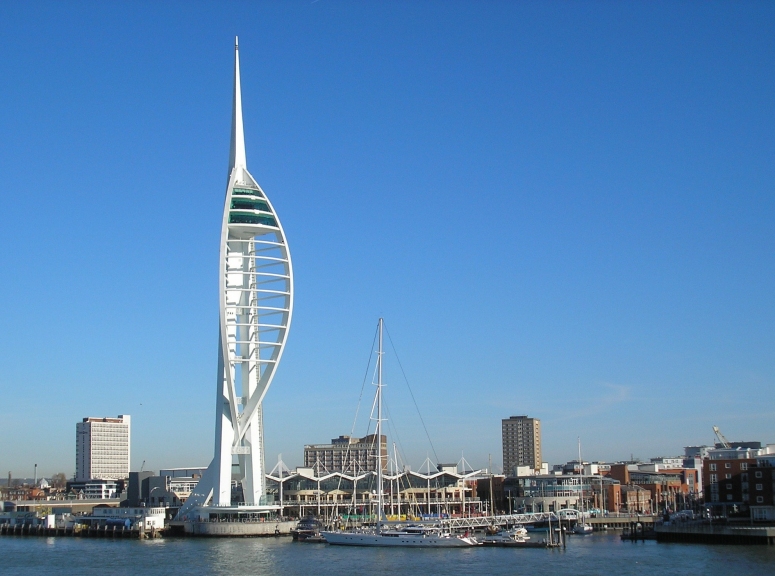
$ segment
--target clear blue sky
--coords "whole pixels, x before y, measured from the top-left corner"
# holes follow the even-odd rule
[[[319,2],[7,2],[0,4],[0,269],[0,473],[31,477],[34,462],[44,474],[74,470],[75,422],[85,416],[129,414],[133,417],[133,468],[206,465],[212,458],[217,340],[217,253],[229,148],[233,38],[240,37],[248,167],[272,199],[289,238],[296,275],[296,309],[286,352],[264,406],[268,468],[280,452],[289,465],[300,465],[303,445],[349,433],[377,318],[384,315],[441,461],[501,464],[500,419],[523,413],[542,419],[545,460],[558,463],[574,457],[580,435],[586,459],[612,459],[680,454],[684,445],[711,442],[714,423],[731,439],[775,441],[775,229],[775,6],[770,2]],[[387,372],[392,410],[408,460],[417,468],[430,450],[394,364]]]

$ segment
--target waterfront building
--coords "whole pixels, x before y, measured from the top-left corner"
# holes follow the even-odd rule
[[[352,475],[337,472],[318,475],[313,468],[301,467],[292,472],[277,475],[267,474],[268,498],[282,509],[284,514],[303,517],[309,513],[327,517],[353,515],[361,517],[376,514],[377,493],[377,475],[375,471]],[[482,470],[459,473],[452,468],[439,465],[436,470],[425,473],[406,470],[396,473],[383,474],[384,505],[388,519],[427,518],[483,513],[485,503],[477,496],[477,478],[482,478]]]
[[[130,473],[127,488],[126,506],[161,506],[176,507],[182,505],[195,489],[201,478],[201,473],[207,469],[201,468],[176,468],[172,469],[162,469],[158,475],[151,471],[135,472]]]
[[[111,524],[115,525],[116,521],[125,522],[127,527],[141,526],[145,530],[162,530],[165,526],[166,508],[162,507],[107,507],[99,508],[95,507],[89,515],[80,516],[76,519],[78,523],[92,528],[105,530],[107,526]]]
[[[637,485],[631,485],[627,486],[621,486],[621,504],[623,509],[629,513],[648,514],[652,514],[652,495],[650,490]]]
[[[710,460],[725,459],[723,460],[738,459],[754,459],[758,457],[765,457],[769,455],[775,455],[775,444],[769,444],[762,446],[760,442],[731,442],[729,446],[716,445],[716,447],[707,451],[706,458]]]
[[[123,491],[126,484],[124,480],[114,480],[91,479],[79,481],[69,481],[67,484],[67,492],[77,496],[78,498],[87,499],[116,499]]]
[[[89,417],[85,418],[76,424],[76,468],[75,481],[80,482],[91,479],[108,480],[119,480],[128,478],[130,463],[131,420],[129,415],[120,415],[116,418],[106,417],[101,418]]]
[[[127,494],[126,505],[132,507],[137,507],[145,505],[148,501],[149,487],[149,478],[154,477],[154,472],[150,471],[142,471],[138,472],[130,472],[127,484]]]
[[[706,487],[706,505],[711,508],[713,514],[721,516],[737,516],[750,517],[754,520],[766,520],[775,519],[775,458],[775,454],[764,454],[754,458],[742,458],[736,457],[724,459],[716,458],[706,458],[703,463],[703,481]],[[738,450],[749,450],[743,447]]]
[[[520,466],[528,466],[537,472],[541,470],[542,459],[541,448],[541,428],[539,419],[526,416],[513,416],[507,419],[502,420],[502,433],[503,467],[505,476],[516,476],[516,468]]]
[[[549,474],[547,475],[534,475],[523,477],[507,478],[504,487],[504,496],[507,501],[509,509],[516,512],[553,512],[565,509],[579,509],[583,497],[587,504],[584,509],[588,509],[588,503],[592,493],[592,477],[580,475],[565,475]]]
[[[293,306],[293,277],[291,259],[286,237],[277,214],[267,196],[247,168],[243,121],[238,45],[235,41],[233,105],[230,155],[221,231],[219,261],[219,335],[214,459],[180,513],[185,516],[190,509],[208,504],[223,509],[237,504],[232,498],[232,470],[235,465],[244,503],[242,509],[250,508],[257,514],[275,509],[266,503],[262,413],[262,403],[280,363],[291,322]]]
[[[683,467],[684,457],[654,457],[650,459],[650,463],[657,465],[661,469],[675,469]]]
[[[657,471],[658,464],[616,464],[611,466],[610,477],[617,480],[624,486],[637,486],[648,491],[652,499],[652,508],[654,512],[661,510],[675,510],[682,508],[688,494],[693,491],[697,481],[692,470],[665,470]],[[641,495],[637,495],[637,505],[640,506]]]
[[[484,502],[484,509],[488,512],[492,511],[495,514],[511,511],[509,507],[510,505],[505,489],[507,478],[502,475],[488,475],[485,477],[476,479],[476,495]],[[536,474],[531,468],[529,475]]]
[[[159,476],[164,476],[174,478],[201,478],[206,471],[208,467],[194,467],[192,468],[176,468],[160,469]]]
[[[687,446],[683,448],[685,452],[684,456],[686,459],[693,458],[698,458],[702,459],[707,457],[707,452],[712,448],[706,445],[702,445],[700,446]]]
[[[753,477],[748,478],[753,486],[751,493],[751,517],[753,521],[775,521],[775,455],[769,455],[757,458],[756,469],[752,471]]]
[[[387,437],[383,434],[378,448],[376,433],[361,438],[346,436],[340,436],[332,440],[330,444],[322,444],[304,445],[304,468],[314,468],[318,475],[326,473],[339,472],[355,475],[377,470],[378,449],[381,451],[383,471],[387,471]]]

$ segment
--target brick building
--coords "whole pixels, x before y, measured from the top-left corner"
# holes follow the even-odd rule
[[[775,469],[771,458],[737,458],[735,459],[705,459],[703,467],[703,481],[706,487],[706,505],[711,508],[712,514],[721,516],[738,515],[747,516],[752,507],[775,507]],[[760,510],[753,517],[760,520]]]
[[[648,491],[651,499],[651,510],[677,510],[685,500],[685,496],[695,489],[696,483],[696,472],[692,470],[672,470],[650,471],[639,469],[636,465],[622,464],[613,464],[609,473],[610,477],[619,481],[622,485],[622,490],[624,494],[625,486],[636,486]],[[643,495],[639,494],[632,502],[637,502],[640,508],[640,500]],[[622,494],[623,505],[627,507],[627,498]]]
[[[517,468],[527,466],[536,472],[540,472],[542,463],[541,444],[541,428],[539,419],[526,416],[514,416],[502,420],[502,436],[503,466],[504,476],[517,476]]]

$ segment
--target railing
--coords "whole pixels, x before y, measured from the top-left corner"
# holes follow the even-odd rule
[[[453,529],[474,528],[481,528],[495,525],[496,526],[545,522],[550,520],[555,522],[559,520],[558,516],[553,512],[543,512],[541,513],[519,514],[462,518],[452,518],[443,520],[443,525]]]

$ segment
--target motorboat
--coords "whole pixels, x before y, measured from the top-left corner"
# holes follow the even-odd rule
[[[494,534],[485,535],[481,542],[482,546],[501,547],[518,547],[529,548],[548,547],[547,539],[533,540],[527,535],[527,531],[522,526],[515,529],[502,530]]]
[[[293,540],[303,542],[325,542],[320,533],[322,526],[321,522],[316,519],[312,516],[309,516],[299,521],[299,522],[295,528],[291,529],[291,533]]]

